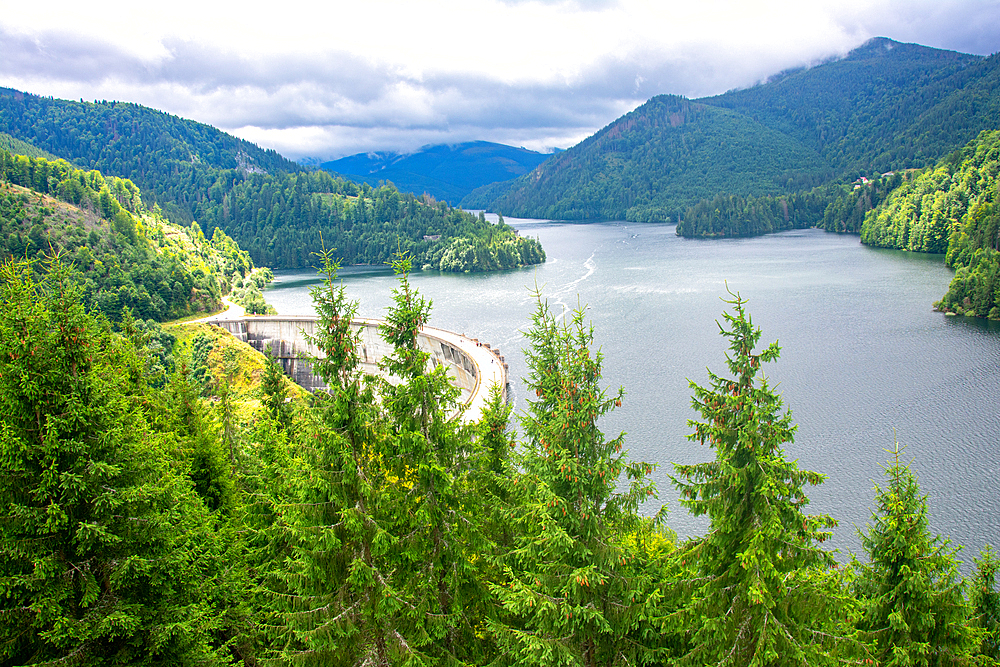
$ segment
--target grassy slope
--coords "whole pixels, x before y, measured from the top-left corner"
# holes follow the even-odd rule
[[[264,394],[261,385],[267,358],[248,344],[240,341],[221,328],[201,322],[189,322],[170,326],[170,332],[176,336],[174,354],[178,361],[190,364],[192,342],[201,333],[213,340],[213,348],[209,355],[208,367],[217,385],[228,380],[238,420],[249,424],[263,409]],[[283,382],[288,396],[297,401],[305,401],[309,394],[285,375]]]

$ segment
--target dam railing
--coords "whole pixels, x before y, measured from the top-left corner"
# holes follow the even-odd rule
[[[434,367],[442,364],[461,392],[460,402],[466,406],[464,420],[478,421],[493,383],[499,385],[506,399],[508,366],[499,350],[475,338],[424,325],[418,337],[418,346],[430,355],[429,363]],[[323,357],[322,353],[306,337],[315,335],[318,319],[313,317],[265,316],[248,316],[240,318],[204,320],[209,324],[221,327],[237,338],[263,353],[269,351],[290,378],[309,392],[327,389],[322,380],[312,372],[308,357]],[[379,369],[378,362],[393,351],[392,346],[382,339],[378,331],[381,320],[359,318],[350,324],[360,335],[360,355],[363,371],[375,375],[386,375]]]

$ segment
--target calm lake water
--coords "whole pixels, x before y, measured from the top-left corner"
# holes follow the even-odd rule
[[[686,514],[670,482],[671,464],[709,460],[714,451],[686,440],[692,417],[688,380],[707,384],[706,367],[723,374],[725,341],[718,333],[726,287],[748,299],[753,322],[763,330],[762,346],[778,339],[782,358],[763,369],[781,394],[799,430],[785,453],[802,467],[828,475],[826,483],[809,490],[811,513],[829,513],[840,521],[832,543],[843,555],[862,552],[856,530],[870,520],[875,482],[879,482],[895,434],[929,501],[932,530],[963,546],[964,571],[985,543],[1000,544],[1000,326],[941,315],[930,308],[945,292],[952,276],[940,257],[873,249],[860,245],[857,238],[804,229],[756,238],[707,241],[678,238],[672,225],[620,223],[578,224],[508,219],[522,234],[539,237],[549,257],[543,266],[490,275],[414,274],[411,281],[434,305],[431,324],[499,345],[510,365],[515,411],[525,408],[527,398],[520,379],[527,374],[522,349],[534,302],[531,291],[536,284],[556,311],[585,305],[605,358],[603,378],[608,386],[623,386],[627,393],[623,406],[601,423],[609,436],[624,430],[631,457],[660,464],[654,478],[669,509],[668,524],[682,536],[703,533],[708,523]],[[396,280],[385,270],[352,268],[341,272],[349,296],[359,301],[361,316],[382,317]],[[308,286],[317,282],[313,273],[281,273],[264,296],[284,315],[312,314]]]

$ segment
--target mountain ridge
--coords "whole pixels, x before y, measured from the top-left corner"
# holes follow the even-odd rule
[[[420,195],[426,193],[437,199],[456,202],[480,186],[511,179],[526,173],[552,156],[526,149],[485,141],[472,141],[448,144],[428,144],[411,153],[384,151],[361,153],[322,163],[319,167],[355,181],[377,186],[382,180],[391,182],[400,190]]]
[[[720,194],[755,196],[791,194],[830,182],[894,170],[927,166],[996,124],[1000,106],[1000,55],[986,57],[903,43],[880,37],[870,40],[842,58],[787,72],[767,83],[695,100],[670,96],[677,103],[727,110],[736,116],[715,115],[704,127],[702,133],[717,143],[717,149],[730,147],[729,130],[719,124],[741,127],[738,154],[712,155],[712,145],[691,146],[674,124],[646,127],[633,123],[633,115],[666,96],[655,97],[504,188],[495,185],[478,189],[462,200],[462,206],[498,211],[511,216],[643,221],[674,220],[689,207]],[[618,144],[600,141],[601,136],[620,135]],[[575,170],[573,179],[556,174]],[[648,147],[632,154],[630,145]],[[775,169],[774,163],[789,164],[791,168]],[[811,150],[812,160],[802,160]],[[786,175],[783,184],[774,180]]]

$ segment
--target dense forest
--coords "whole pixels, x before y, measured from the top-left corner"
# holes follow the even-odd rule
[[[676,220],[681,212],[696,201],[725,191],[743,196],[779,193],[817,184],[829,177],[821,159],[814,150],[741,114],[674,96],[660,95],[566,151],[553,156],[492,201],[481,195],[496,194],[499,185],[485,186],[463,199],[462,206],[499,211],[509,215],[574,220],[603,219],[623,219],[643,222]]]
[[[995,579],[1000,560],[987,548],[968,582],[958,576],[954,548],[927,531],[927,500],[896,449],[874,494],[876,509],[862,536],[867,559],[840,566],[822,546],[836,520],[806,513],[808,488],[825,480],[784,457],[796,427],[761,370],[780,355],[776,342],[762,348],[743,299],[733,294],[719,329],[730,345],[722,371],[693,386],[691,439],[712,449],[714,461],[675,465],[674,480],[686,509],[710,520],[705,536],[680,541],[659,516],[640,517],[637,505],[657,494],[648,477],[654,466],[628,459],[624,434],[606,437],[598,421],[625,401],[623,392],[601,386],[602,358],[582,311],[557,319],[540,295],[527,333],[530,400],[517,436],[498,387],[478,423],[462,422],[455,387],[416,345],[417,331],[431,318],[430,304],[408,283],[409,258],[397,257],[398,286],[380,332],[393,351],[381,364],[394,383],[360,373],[358,337],[348,324],[357,311],[336,282],[336,264],[325,255],[326,281],[312,291],[320,321],[316,342],[326,356],[313,364],[331,389],[313,396],[293,391],[274,363],[202,325],[191,334],[154,337],[126,313],[117,326],[83,304],[82,278],[57,259],[7,260],[0,269],[0,494],[6,511],[0,528],[0,663],[13,665],[54,664],[585,665],[945,665],[996,665],[1000,598]]]
[[[743,197],[735,195],[718,195],[710,200],[703,200],[686,211],[677,224],[676,233],[681,236],[703,238],[753,236],[791,229],[813,227],[817,219],[821,218],[827,205],[827,190],[782,196]]]
[[[759,197],[744,197],[720,194],[711,199],[705,199],[687,209],[677,224],[676,233],[681,236],[706,238],[755,236],[784,230],[818,227],[830,232],[847,233],[859,233],[867,213],[881,204],[892,191],[902,183],[904,175],[890,172],[884,175],[873,175],[871,179],[864,178],[853,184],[830,184],[787,195],[767,195]]]
[[[417,267],[450,271],[479,271],[511,268],[544,262],[544,253],[536,240],[521,237],[504,224],[495,225],[435,200],[401,193],[393,186],[360,186],[323,172],[310,172],[278,155],[211,127],[134,104],[111,102],[78,102],[41,97],[0,88],[0,132],[66,159],[77,167],[129,180],[142,190],[148,207],[157,207],[168,220],[187,225],[196,221],[210,239],[219,228],[250,254],[256,264],[277,269],[310,268],[313,253],[334,246],[346,264],[382,264],[399,250],[410,251],[418,260]]]
[[[982,130],[995,129],[1000,107],[1000,54],[986,58],[876,38],[841,58],[807,68],[785,72],[758,86],[695,100],[665,96],[655,98],[511,183],[486,185],[464,199],[462,205],[521,216],[566,219],[615,219],[670,222],[682,218],[689,207],[710,204],[719,194],[744,200],[802,194],[820,185],[853,182],[856,178],[929,166],[974,138]],[[750,227],[768,229],[755,204],[747,222]]]
[[[995,127],[1000,105],[997,82],[1000,72],[1000,56],[985,57],[896,42],[885,38],[874,38],[840,59],[774,77],[768,83],[700,100],[751,116],[763,124],[787,134],[817,151],[838,175],[854,178],[861,175],[928,166],[975,137],[981,130]]]
[[[27,142],[15,138],[5,133],[0,133],[0,149],[16,155],[22,155],[30,157],[42,157],[52,161],[59,159],[46,151],[39,149]]]
[[[1000,130],[983,133],[975,140],[896,188],[881,205],[866,216],[861,234],[862,242],[870,245],[922,252],[945,253],[946,264],[957,271],[948,292],[936,306],[945,312],[1000,319],[1000,213],[997,207],[1000,178]]]
[[[236,170],[220,172],[192,211],[205,229],[221,228],[247,250],[256,263],[276,268],[305,268],[314,265],[313,252],[323,247],[334,248],[345,264],[383,264],[396,252],[405,251],[413,254],[417,267],[445,271],[472,272],[514,268],[544,262],[545,254],[537,240],[520,236],[502,221],[495,224],[427,197],[418,198],[387,184],[376,188],[339,179],[323,171],[297,173],[275,178],[262,174],[245,174]]]
[[[65,161],[14,155],[0,149],[0,257],[33,260],[57,252],[74,263],[83,278],[83,304],[104,313],[110,319],[118,319],[124,306],[142,320],[162,321],[221,308],[221,296],[229,294],[250,312],[268,311],[259,289],[271,279],[269,270],[255,268],[248,254],[218,228],[209,241],[196,223],[184,229],[167,222],[156,208],[149,212],[138,189],[130,180],[103,176],[98,170],[78,170]]]

